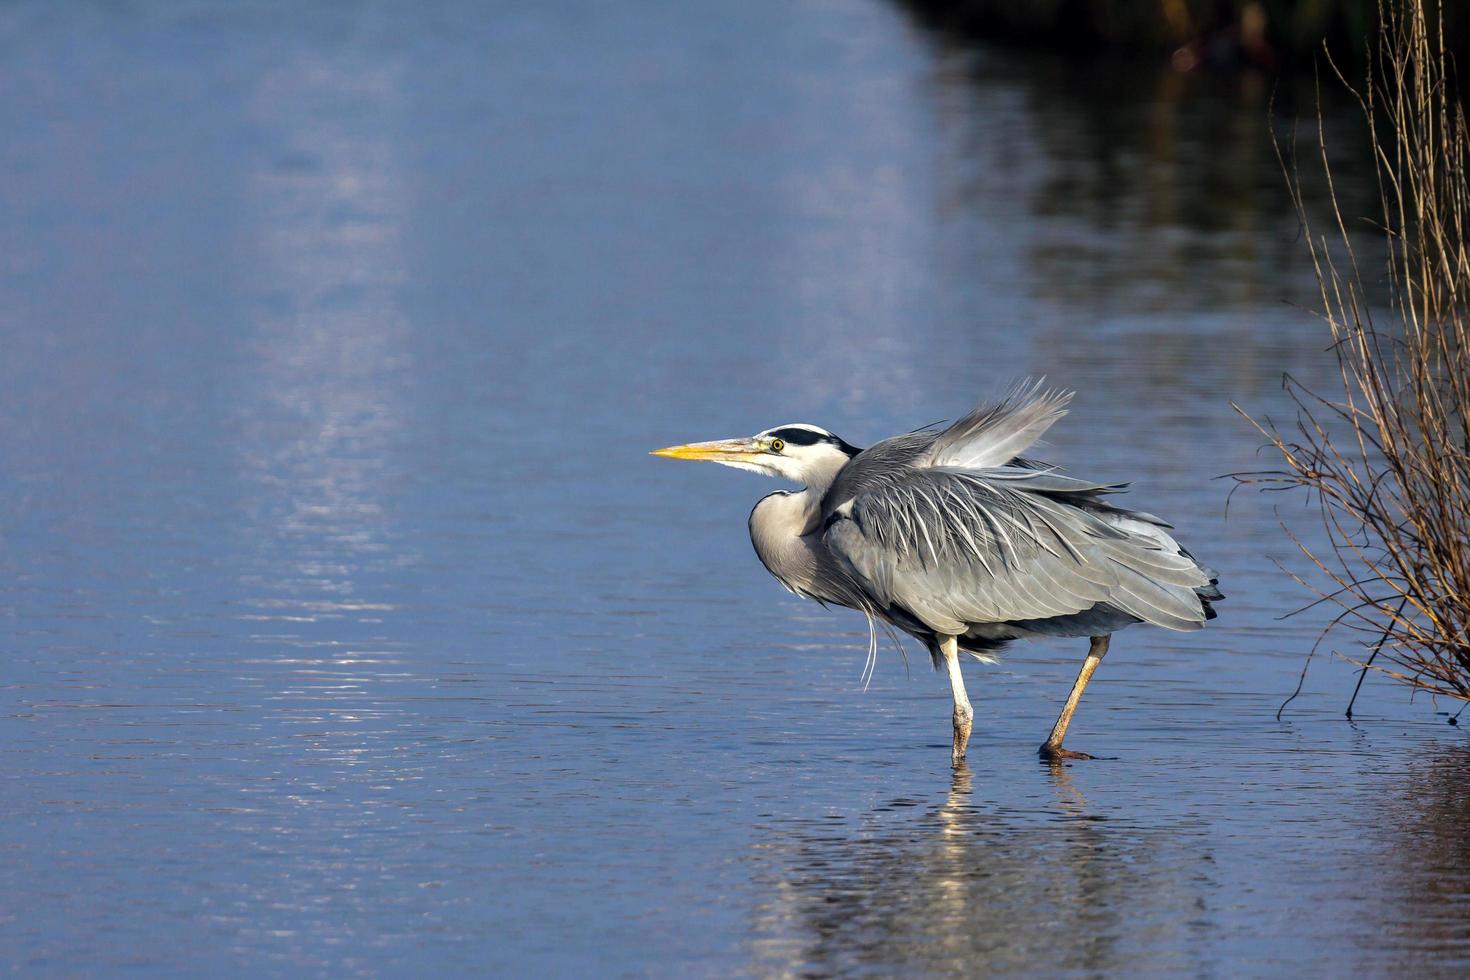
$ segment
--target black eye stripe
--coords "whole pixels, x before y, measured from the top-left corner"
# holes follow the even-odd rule
[[[778,438],[791,445],[807,446],[814,445],[820,442],[836,442],[835,438],[827,434],[815,432],[810,430],[797,428],[783,428],[767,433],[774,438]]]
[[[794,426],[770,430],[762,435],[774,439],[779,439],[789,446],[811,446],[819,444],[830,445],[852,458],[862,451],[857,447],[853,446],[834,434]]]

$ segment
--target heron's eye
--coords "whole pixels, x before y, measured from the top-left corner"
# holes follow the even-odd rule
[[[775,453],[781,453],[785,447],[784,441],[779,438],[774,438],[770,444],[770,450]]]

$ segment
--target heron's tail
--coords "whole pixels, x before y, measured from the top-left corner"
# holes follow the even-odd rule
[[[1206,621],[1217,618],[1218,614],[1213,607],[1212,603],[1224,600],[1226,596],[1218,587],[1219,577],[1218,572],[1206,566],[1200,565],[1201,570],[1209,577],[1208,584],[1194,589],[1195,593],[1200,599],[1204,612]],[[1188,552],[1181,548],[1181,553],[1193,558]]]

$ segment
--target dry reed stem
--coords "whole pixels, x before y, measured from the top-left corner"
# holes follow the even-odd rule
[[[1308,219],[1298,173],[1288,168],[1291,191],[1319,283],[1322,317],[1330,332],[1342,389],[1331,398],[1309,390],[1288,375],[1284,384],[1298,411],[1295,425],[1285,429],[1247,416],[1282,458],[1281,468],[1235,475],[1238,482],[1274,489],[1304,487],[1314,495],[1333,554],[1317,554],[1288,530],[1291,540],[1331,588],[1291,576],[1340,609],[1323,634],[1342,626],[1375,636],[1372,658],[1360,665],[1437,695],[1470,701],[1470,355],[1466,303],[1470,296],[1470,255],[1466,235],[1470,214],[1470,187],[1466,171],[1470,137],[1442,42],[1442,11],[1423,0],[1383,0],[1377,54],[1363,89],[1353,91],[1367,120],[1382,203],[1392,330],[1386,333],[1374,325],[1357,259],[1332,179],[1321,112],[1317,115],[1320,161],[1332,207],[1331,233],[1319,234]],[[1348,85],[1329,57],[1328,63],[1342,85]]]

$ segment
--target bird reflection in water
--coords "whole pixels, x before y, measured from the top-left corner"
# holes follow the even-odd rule
[[[753,952],[760,972],[818,974],[862,971],[982,974],[1011,969],[1039,972],[1199,967],[1200,912],[1214,884],[1196,836],[1183,831],[1116,825],[1095,812],[1065,766],[1040,771],[1034,807],[1003,806],[975,797],[975,778],[967,765],[959,765],[944,801],[926,811],[915,800],[895,799],[856,819],[818,818],[782,822],[757,849],[758,879],[768,892],[755,911]]]

